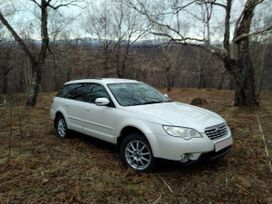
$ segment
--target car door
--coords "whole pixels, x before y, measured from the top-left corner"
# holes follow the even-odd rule
[[[86,100],[87,103],[84,104],[84,112],[82,116],[84,120],[84,126],[83,124],[84,133],[98,138],[109,142],[114,142],[115,126],[116,109],[114,106],[106,90],[102,85],[98,84],[89,84],[88,90],[89,88],[88,96]],[[104,98],[104,97],[109,99],[111,102],[109,105],[105,106],[98,106],[94,103],[97,98]]]
[[[83,132],[83,130],[84,120],[82,116],[84,112],[85,99],[87,95],[87,90],[88,84],[73,84],[70,89],[63,97],[63,106],[67,116],[69,125],[69,128],[76,131]]]

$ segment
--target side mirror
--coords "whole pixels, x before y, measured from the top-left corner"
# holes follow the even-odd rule
[[[168,94],[162,94],[167,98],[169,98]]]
[[[98,98],[95,100],[95,104],[98,106],[105,106],[109,104],[110,102],[108,98]]]
[[[168,95],[169,94],[163,94],[169,101],[173,101],[172,100]]]

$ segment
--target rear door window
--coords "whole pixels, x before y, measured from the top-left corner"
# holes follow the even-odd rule
[[[81,101],[86,101],[87,99],[87,97],[89,89],[89,84],[78,84],[78,86],[75,86],[71,89],[70,90],[66,95],[64,95],[65,98],[70,99]]]
[[[57,97],[60,97],[64,98],[73,90],[81,86],[81,84],[66,84],[68,85],[64,85],[64,86],[57,95]]]

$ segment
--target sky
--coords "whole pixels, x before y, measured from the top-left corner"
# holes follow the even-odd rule
[[[29,0],[0,0],[0,8],[3,13],[5,12],[5,8],[10,8],[12,5],[16,10],[14,15],[8,17],[9,21],[15,28],[17,32],[23,35],[29,35],[35,39],[39,39],[40,36],[39,31],[39,21],[38,17],[39,13],[38,7],[32,2]],[[89,0],[87,5],[86,1],[80,3],[76,6],[63,7],[59,13],[50,12],[50,17],[49,24],[55,24],[60,25],[66,21],[71,23],[66,23],[65,32],[70,34],[70,38],[85,37],[89,36],[84,28],[84,23],[86,19],[87,9],[94,5],[98,7],[98,10],[102,6],[110,2],[112,0]],[[223,33],[224,16],[225,16],[224,10],[220,8],[216,8],[213,13],[211,24],[212,32],[214,41],[221,40]],[[203,25],[202,22],[194,20],[192,16],[187,16],[184,14],[181,19],[184,22],[188,24],[190,28],[186,35],[188,35],[196,37],[202,35],[203,28],[202,30]],[[266,0],[265,5],[258,8],[255,13],[255,17],[254,21],[258,23],[263,18],[264,14],[269,12],[272,7],[272,0]],[[232,9],[232,21],[234,21],[240,14],[246,0],[235,0]],[[199,14],[199,9],[192,8],[192,13]],[[159,1],[165,3],[165,0],[149,0],[148,3]],[[165,22],[169,22],[171,18],[170,16],[165,17]],[[58,3],[62,0],[52,0],[53,3]],[[226,0],[218,0],[223,2]],[[74,20],[69,20],[71,18]],[[52,26],[49,27],[52,29]]]

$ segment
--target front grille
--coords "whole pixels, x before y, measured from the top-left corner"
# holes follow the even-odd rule
[[[205,134],[212,140],[213,140],[223,137],[227,135],[227,127],[225,123],[224,123],[214,126],[206,128],[205,129]]]

